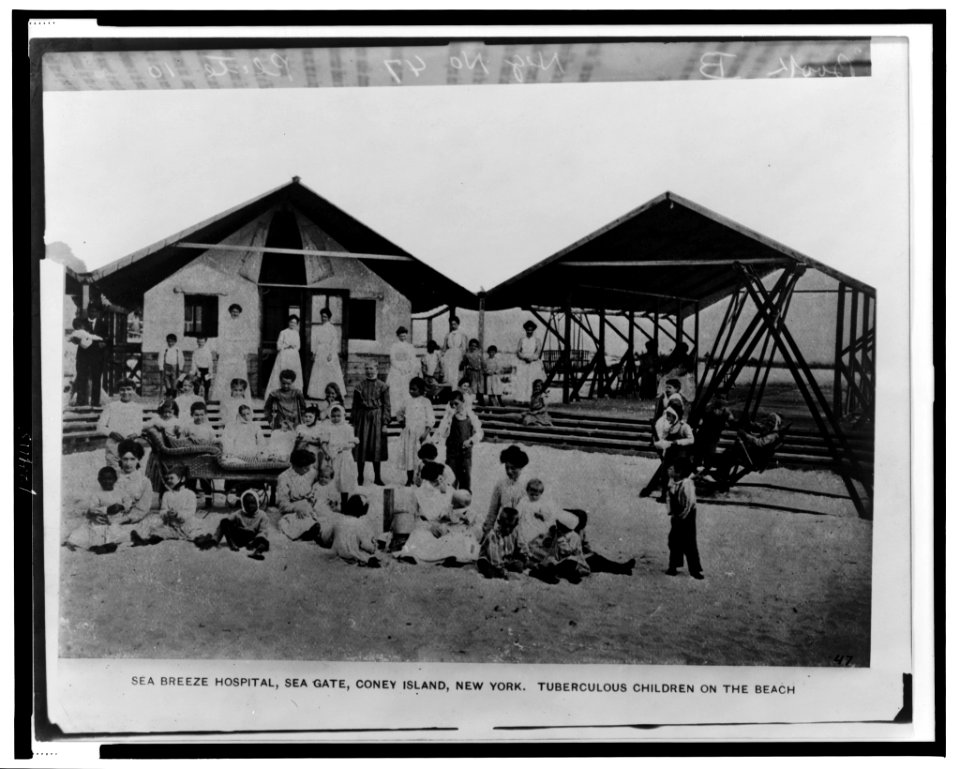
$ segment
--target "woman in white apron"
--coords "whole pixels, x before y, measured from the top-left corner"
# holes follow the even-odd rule
[[[334,325],[330,321],[333,313],[327,308],[323,308],[320,312],[320,322],[313,330],[315,340],[314,359],[306,395],[312,399],[321,400],[326,397],[326,386],[331,383],[336,384],[341,394],[345,392],[345,385],[339,357],[341,347],[339,335]]]
[[[459,374],[463,356],[466,351],[468,342],[466,334],[459,330],[459,317],[451,316],[449,323],[450,330],[444,341],[442,360],[444,380],[445,385],[456,389],[460,378]]]
[[[235,303],[229,306],[229,316],[223,324],[218,335],[218,357],[216,363],[216,376],[213,389],[212,399],[223,402],[231,397],[231,380],[241,379],[249,386],[248,379],[246,345],[243,325],[240,319],[242,307]]]
[[[518,361],[513,390],[513,396],[516,401],[529,402],[531,397],[533,381],[545,381],[546,377],[542,363],[543,340],[534,334],[537,325],[529,319],[523,326],[525,333],[519,340],[516,350]]]
[[[415,348],[408,340],[408,331],[406,327],[400,326],[397,330],[397,341],[390,347],[390,369],[387,376],[386,382],[390,390],[391,415],[396,416],[403,407],[409,397],[409,386],[412,379],[419,375],[421,366]]]
[[[283,370],[292,370],[296,375],[293,386],[298,389],[304,387],[302,368],[299,351],[300,345],[299,316],[290,315],[288,319],[288,328],[281,331],[277,341],[277,354],[268,383],[267,387],[264,391],[267,395],[280,387],[280,375]]]

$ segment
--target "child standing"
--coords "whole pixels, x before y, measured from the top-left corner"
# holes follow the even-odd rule
[[[458,391],[453,393],[447,410],[432,439],[435,443],[444,439],[446,443],[446,462],[455,473],[459,489],[471,490],[471,478],[473,446],[481,442],[483,437],[483,431],[479,420],[472,410],[468,410],[462,393]]]
[[[173,465],[165,472],[164,481],[167,489],[162,496],[159,512],[146,516],[129,535],[135,546],[139,546],[156,544],[166,539],[174,539],[195,541],[204,534],[202,525],[196,516],[196,494],[184,485],[188,474],[184,465]]]
[[[268,529],[268,518],[261,506],[261,497],[256,491],[247,489],[240,496],[240,510],[221,520],[214,535],[203,539],[198,544],[204,549],[216,546],[224,538],[231,551],[238,551],[241,547],[251,550],[249,557],[256,560],[264,560],[264,553],[269,550]]]
[[[379,559],[375,557],[376,549],[376,541],[373,533],[364,519],[368,509],[368,504],[365,498],[357,494],[350,496],[343,508],[342,515],[336,517],[333,527],[333,539],[332,548],[336,555],[346,562],[378,569],[381,565]]]
[[[476,399],[476,395],[471,382],[469,378],[464,377],[459,381],[458,386],[459,392],[463,397],[467,410],[472,412]]]
[[[184,422],[188,421],[190,410],[197,397],[193,392],[193,384],[188,377],[184,376],[178,383],[178,393],[175,399],[178,411],[178,416],[182,416]]]
[[[114,467],[106,466],[99,470],[97,477],[100,488],[89,500],[84,513],[85,521],[70,533],[63,544],[71,550],[86,549],[98,554],[104,554],[114,552],[125,537],[118,523],[121,515],[125,512],[123,504],[121,491],[115,488],[119,475]]]
[[[487,356],[482,360],[483,383],[483,392],[487,398],[489,405],[495,404],[502,407],[503,403],[502,397],[501,366],[498,357],[498,348],[492,345],[487,348]]]
[[[468,380],[470,385],[471,390],[479,404],[483,404],[482,396],[483,388],[483,357],[479,341],[476,339],[470,339],[467,350],[463,359],[463,367],[464,379]]]
[[[676,402],[671,402],[655,425],[654,430],[654,446],[662,460],[657,470],[640,493],[639,497],[647,497],[662,483],[662,492],[660,502],[664,501],[666,490],[666,471],[678,458],[687,457],[685,453],[695,444],[693,429],[683,420],[681,408]]]
[[[424,396],[426,386],[423,378],[415,377],[409,383],[409,397],[398,413],[403,423],[400,442],[400,459],[401,469],[406,471],[407,479],[406,486],[414,486],[414,473],[417,467],[419,449],[433,427],[435,418],[432,404]]]
[[[192,364],[195,374],[193,382],[193,394],[199,396],[202,390],[204,401],[208,401],[213,380],[212,378],[213,360],[212,352],[208,346],[206,336],[197,336],[197,348],[193,355]]]
[[[177,344],[177,336],[171,333],[166,336],[167,347],[161,353],[160,366],[162,374],[164,397],[172,400],[177,397],[179,379],[185,368],[184,357],[180,348]]]
[[[357,487],[354,481],[358,473],[353,451],[358,441],[350,425],[346,423],[344,407],[340,405],[336,405],[331,408],[330,424],[327,428],[327,442],[325,448],[326,453],[330,457],[334,476],[334,486],[341,496],[341,509],[348,496],[354,493]]]
[[[98,421],[97,428],[98,433],[107,436],[105,451],[107,465],[115,468],[119,466],[119,445],[122,441],[135,439],[140,437],[144,428],[144,415],[142,405],[133,401],[135,386],[131,380],[125,379],[119,385],[119,400],[110,402],[105,405]]]
[[[439,389],[439,383],[442,373],[442,362],[439,346],[435,340],[431,339],[427,343],[427,351],[421,361],[421,365],[422,375],[426,385],[426,395],[429,399],[433,400]]]
[[[532,392],[527,412],[522,417],[522,423],[525,425],[538,426],[552,426],[552,421],[547,411],[544,393],[543,381],[538,379],[532,383]]]
[[[378,377],[377,364],[369,360],[364,367],[365,378],[355,389],[352,401],[351,419],[358,442],[357,455],[358,474],[357,479],[358,487],[364,484],[364,465],[366,461],[372,461],[374,472],[374,484],[384,486],[381,476],[381,462],[388,458],[387,435],[387,428],[391,415],[389,388]]]
[[[683,396],[680,392],[681,383],[679,379],[675,378],[668,378],[664,384],[664,389],[662,393],[656,400],[653,421],[654,425],[661,418],[669,405],[673,404],[677,406],[681,416],[685,413],[687,404]]]
[[[696,536],[696,493],[694,483],[691,477],[692,465],[688,459],[680,458],[669,467],[670,482],[668,488],[668,510],[671,520],[671,526],[668,538],[669,558],[669,566],[665,573],[673,577],[683,565],[685,557],[690,575],[694,578],[700,580],[704,579],[700,561]]]

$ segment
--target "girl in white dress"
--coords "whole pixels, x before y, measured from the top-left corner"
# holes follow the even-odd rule
[[[229,306],[229,316],[220,330],[218,342],[218,357],[216,363],[216,375],[213,391],[212,398],[222,402],[230,396],[232,379],[240,379],[246,382],[248,377],[246,348],[243,325],[239,318],[243,310],[239,304],[234,303]]]
[[[401,469],[406,470],[408,486],[414,486],[414,474],[418,466],[419,458],[418,453],[434,424],[435,419],[433,406],[424,395],[426,387],[423,379],[415,376],[409,383],[409,395],[399,413],[404,422],[400,440],[400,459]]]
[[[294,381],[303,382],[302,368],[299,354],[300,346],[299,316],[291,315],[288,319],[288,327],[281,332],[277,341],[277,347],[278,353],[265,392],[269,394],[280,387],[280,373],[285,370],[291,370],[297,375]]]
[[[541,359],[543,348],[543,340],[534,334],[536,324],[529,320],[523,324],[525,335],[520,338],[516,350],[518,361],[516,373],[514,378],[513,397],[515,401],[528,402],[531,398],[533,381],[545,381],[546,377]]]
[[[450,330],[444,341],[442,361],[444,382],[447,386],[456,387],[460,379],[459,373],[463,357],[466,351],[468,342],[466,334],[458,329],[460,322],[458,317],[452,316],[449,323]]]
[[[339,356],[341,348],[339,335],[334,325],[330,321],[332,314],[328,308],[323,308],[320,312],[320,322],[313,330],[316,343],[312,368],[306,394],[308,398],[320,400],[324,398],[327,384],[334,383],[342,394],[346,390]]]
[[[357,465],[353,455],[353,448],[357,445],[358,440],[351,425],[346,422],[344,408],[338,404],[331,408],[329,425],[327,435],[326,453],[330,457],[334,474],[334,487],[341,493],[341,504],[345,503],[348,496],[356,491],[357,487],[356,481],[358,473]]]
[[[390,368],[386,381],[390,391],[391,416],[395,416],[402,410],[407,399],[411,380],[419,374],[421,368],[415,348],[408,340],[408,331],[406,327],[400,326],[396,332],[398,340],[390,347]]]

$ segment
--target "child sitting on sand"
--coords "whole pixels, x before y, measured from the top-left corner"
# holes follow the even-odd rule
[[[313,466],[315,462],[314,454],[304,449],[295,449],[290,456],[291,467],[281,473],[277,478],[276,496],[277,506],[281,515],[278,527],[291,540],[303,539],[305,534],[317,524],[313,517],[314,497],[314,487],[317,477],[317,473]]]
[[[693,470],[691,462],[685,457],[679,459],[668,468],[669,477],[668,494],[668,511],[671,521],[671,526],[668,538],[669,558],[669,566],[665,573],[671,576],[677,575],[677,569],[683,567],[685,557],[691,577],[700,580],[704,579],[700,561],[696,537],[696,491],[691,475]]]
[[[480,572],[485,578],[494,578],[507,579],[507,571],[522,572],[525,567],[528,554],[518,528],[519,514],[515,508],[507,507],[501,510],[495,527],[483,541],[477,565]]]
[[[336,555],[346,562],[373,568],[378,568],[382,565],[375,555],[377,550],[375,536],[364,519],[368,510],[368,502],[363,496],[355,494],[348,498],[341,515],[337,517],[333,525],[333,537],[332,548]]]
[[[423,468],[426,464],[437,462],[438,454],[438,450],[436,444],[429,442],[422,444],[418,452],[418,464],[414,474],[414,485],[419,488],[423,483],[422,475]],[[442,473],[448,486],[455,489],[456,483],[456,477],[452,469],[447,464],[442,464]]]
[[[530,575],[550,584],[557,584],[561,578],[573,584],[581,583],[583,577],[589,576],[590,570],[583,552],[581,539],[576,531],[579,521],[577,515],[561,510],[549,532],[531,543],[529,547],[532,558],[537,565],[530,571]]]
[[[517,526],[518,534],[524,545],[547,533],[557,517],[559,510],[557,506],[548,499],[543,497],[544,485],[540,479],[533,478],[526,483],[526,495],[517,504],[518,522]]]
[[[172,465],[164,475],[164,482],[167,490],[163,493],[159,511],[148,516],[129,534],[134,546],[153,545],[167,539],[174,539],[195,541],[204,534],[202,525],[196,516],[196,494],[185,486],[187,471],[184,465]]]
[[[221,539],[225,539],[230,550],[235,551],[245,548],[252,551],[248,557],[257,560],[264,560],[264,553],[269,550],[268,529],[268,518],[261,506],[263,501],[257,491],[248,489],[241,494],[240,509],[222,520],[214,534],[201,540],[198,544],[203,550],[217,546]]]
[[[100,488],[88,501],[84,513],[85,520],[67,536],[64,544],[69,550],[85,549],[98,554],[112,553],[126,537],[118,522],[125,511],[122,492],[115,488],[118,478],[118,473],[113,467],[105,466],[99,470],[97,477]]]
[[[607,573],[623,575],[632,575],[636,560],[630,559],[624,562],[617,562],[607,558],[593,550],[588,541],[585,529],[588,519],[588,515],[585,511],[578,509],[567,509],[566,512],[571,513],[577,517],[578,521],[575,532],[580,538],[582,550],[591,573]]]

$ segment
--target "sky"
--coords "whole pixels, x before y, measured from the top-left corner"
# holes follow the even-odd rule
[[[45,92],[44,121],[47,243],[64,242],[92,270],[299,176],[305,185],[471,290],[488,289],[664,191],[673,191],[876,287],[891,279],[890,264],[903,264],[908,246],[907,132],[904,45],[894,42],[873,44],[873,75],[865,78],[413,87],[193,91]]]

